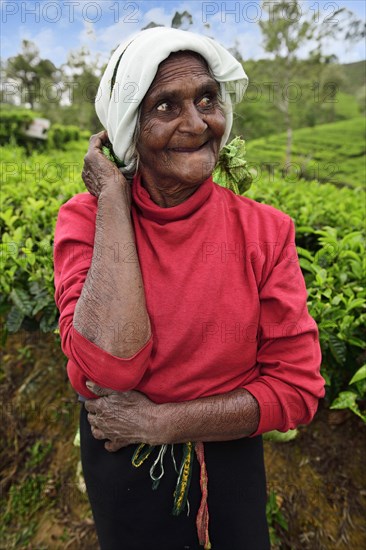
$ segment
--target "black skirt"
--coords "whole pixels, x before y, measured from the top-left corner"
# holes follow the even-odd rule
[[[178,516],[172,516],[173,498],[177,477],[169,447],[164,459],[164,474],[157,489],[153,490],[149,470],[157,455],[158,448],[138,469],[132,465],[131,460],[136,446],[132,445],[113,453],[104,450],[104,441],[96,440],[92,435],[85,408],[81,405],[80,425],[82,466],[101,550],[203,550],[198,541],[196,526],[196,517],[201,499],[199,462],[194,458],[192,477],[189,493],[189,515],[184,511]],[[225,442],[204,443],[208,482],[209,533],[213,550],[268,550],[270,546],[265,510],[266,502],[266,484],[263,455],[262,436]],[[182,445],[174,445],[174,454],[178,466],[182,457]]]

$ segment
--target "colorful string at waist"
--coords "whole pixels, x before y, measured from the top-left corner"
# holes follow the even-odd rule
[[[182,513],[186,507],[189,515],[189,507],[188,494],[192,476],[192,470],[194,454],[196,454],[200,467],[200,484],[202,497],[196,520],[197,531],[199,542],[204,548],[204,550],[210,550],[211,546],[208,529],[209,519],[207,499],[208,495],[208,479],[204,453],[204,447],[202,442],[188,442],[183,444],[183,456],[179,468],[177,468],[174,453],[174,445],[171,445],[171,455],[176,473],[178,477],[174,494],[174,500],[172,513],[177,516]],[[160,446],[158,455],[150,469],[150,476],[152,480],[152,488],[156,490],[164,473],[164,457],[169,446],[165,444]],[[155,447],[143,443],[138,445],[132,457],[132,463],[134,467],[139,467],[148,459]]]

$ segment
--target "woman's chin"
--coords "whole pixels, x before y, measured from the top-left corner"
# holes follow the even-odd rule
[[[186,159],[182,159],[180,163],[175,166],[175,171],[179,179],[187,183],[194,185],[198,185],[204,182],[212,173],[215,167],[217,159],[215,155],[199,155],[193,154],[189,154]]]

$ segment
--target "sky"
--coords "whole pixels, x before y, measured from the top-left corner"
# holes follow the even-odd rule
[[[158,1],[74,0],[57,1],[45,0],[37,1],[1,0],[1,32],[0,55],[4,59],[21,52],[21,40],[26,39],[35,42],[39,48],[41,57],[50,59],[57,67],[67,62],[68,51],[85,47],[89,49],[92,59],[99,64],[107,62],[113,49],[120,43],[152,21],[169,27],[175,11],[182,12],[186,10],[193,16],[194,25],[190,26],[189,30],[211,36],[227,47],[236,46],[244,59],[258,59],[269,56],[262,47],[262,39],[258,21],[264,17],[259,0],[231,1]],[[340,0],[336,1],[322,0],[301,0],[302,13],[310,12],[316,14],[319,26],[330,19],[337,9],[344,7],[355,13],[359,19],[365,19],[366,11],[366,3],[362,0]],[[324,53],[337,55],[341,63],[348,63],[365,59],[365,43],[361,42],[348,48],[340,41],[328,40]],[[302,48],[301,57],[305,57],[313,44],[308,43]]]

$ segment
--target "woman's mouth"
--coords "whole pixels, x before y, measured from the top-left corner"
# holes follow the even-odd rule
[[[207,141],[202,144],[194,147],[179,147],[169,148],[169,152],[170,151],[181,153],[192,153],[200,150],[208,144],[208,141]]]

